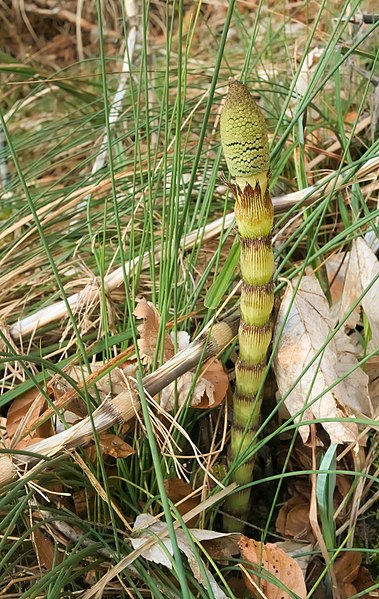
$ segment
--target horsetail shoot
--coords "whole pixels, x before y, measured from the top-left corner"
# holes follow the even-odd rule
[[[241,296],[241,320],[239,328],[239,358],[236,365],[236,387],[233,399],[233,415],[229,461],[232,468],[231,479],[244,486],[251,481],[254,465],[253,442],[260,416],[261,390],[266,368],[265,360],[272,334],[271,316],[274,300],[273,282],[274,259],[271,241],[274,213],[268,188],[269,154],[267,129],[261,112],[245,85],[238,81],[231,81],[225,103],[222,110],[220,122],[221,143],[230,173],[235,178],[235,184],[229,184],[235,199],[235,214],[241,245],[240,262],[242,283]],[[237,519],[224,518],[225,528],[232,530],[242,526],[249,513],[250,490],[246,488],[231,496],[226,503],[225,509]],[[245,457],[247,452],[252,457]]]

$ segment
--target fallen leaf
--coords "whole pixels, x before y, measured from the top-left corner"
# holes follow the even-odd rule
[[[368,389],[369,379],[367,374],[361,368],[357,368],[352,375],[347,377],[337,385],[339,397],[343,398],[343,402],[352,412],[356,416],[362,415],[363,417],[374,418],[374,410]],[[334,339],[337,353],[337,368],[336,370],[338,377],[342,377],[345,373],[356,365],[359,360],[356,347],[352,342],[349,336],[340,328],[336,334]]]
[[[347,269],[339,316],[339,320],[342,320],[350,310],[361,294],[373,281],[377,276],[376,280],[361,300],[361,305],[366,315],[370,325],[372,338],[368,347],[369,351],[376,349],[379,345],[379,305],[377,299],[379,295],[379,262],[374,252],[365,240],[360,237],[353,241],[348,267]],[[345,323],[353,329],[359,321],[359,307],[352,312]]]
[[[361,566],[358,573],[357,577],[354,581],[354,585],[359,593],[361,593],[375,584],[375,580],[367,568],[363,566]],[[369,599],[374,596],[369,593],[367,593],[363,595],[362,594],[361,599]]]
[[[191,486],[188,482],[176,477],[174,478],[166,479],[164,483],[166,494],[174,504],[180,504],[176,506],[178,511],[181,515],[187,514],[186,513],[199,505],[199,497],[194,495],[187,497],[194,492]],[[187,522],[187,526],[192,526],[195,524],[197,517]]]
[[[239,545],[242,558],[248,562],[250,566],[245,566],[248,571],[249,577],[244,571],[243,575],[246,587],[256,596],[258,596],[257,587],[266,599],[291,599],[291,595],[285,591],[272,581],[275,579],[281,583],[293,593],[296,593],[301,599],[305,599],[307,594],[304,576],[300,567],[294,558],[288,555],[274,544],[269,543],[265,544],[242,536]],[[268,577],[270,581],[266,580],[266,573]],[[249,572],[253,569],[253,573]]]
[[[240,533],[231,533],[226,537],[218,538],[207,540],[203,540],[202,543],[207,553],[211,557],[216,561],[228,561],[235,555],[239,554],[239,541],[241,536]]]
[[[143,319],[143,323],[137,327],[139,332],[140,338],[137,343],[143,363],[150,367],[155,357],[160,324],[160,314],[153,304],[143,298],[137,301],[137,305],[133,313],[137,319]],[[169,335],[165,335],[163,357],[163,363],[174,356],[174,345]]]
[[[138,532],[139,536],[130,540],[134,549],[139,549],[154,535],[159,535],[162,531],[166,530],[166,525],[147,514],[140,514],[136,519],[133,528],[134,533]],[[173,556],[173,548],[169,538],[164,537],[153,545],[143,550],[141,554],[146,560],[163,565],[172,570],[173,560],[169,559],[168,555]],[[206,583],[198,563],[199,555],[195,556],[192,546],[189,542],[187,536],[181,529],[177,529],[175,534],[179,548],[186,556],[193,573],[197,580],[205,587]],[[189,530],[195,539],[200,542],[230,536],[226,533],[220,533],[208,530],[190,528]],[[209,569],[203,564],[206,573],[207,579],[212,589],[215,599],[227,599],[227,597],[217,583]]]
[[[353,583],[358,574],[360,567],[362,558],[360,552],[356,551],[343,552],[342,556],[337,559],[334,565],[334,572],[338,583]]]
[[[228,390],[229,384],[228,376],[223,367],[222,363],[218,360],[213,359],[205,364],[201,374],[201,378],[204,378],[214,386],[213,393],[212,404],[210,405],[206,394],[196,406],[191,403],[191,406],[196,408],[207,409],[210,407],[214,408],[221,404],[221,403],[225,398]]]
[[[131,455],[135,454],[135,450],[131,446],[125,442],[118,436],[114,434],[110,433],[101,433],[98,437],[100,447],[103,453],[112,457],[117,458],[125,458]]]
[[[12,446],[18,448],[23,448],[35,442],[37,438],[47,438],[51,433],[51,426],[50,422],[45,423],[41,426],[37,430],[33,431],[22,439],[25,431],[31,429],[38,420],[40,415],[45,407],[46,401],[44,396],[40,393],[38,389],[34,388],[25,392],[14,400],[8,409],[6,430]]]
[[[341,330],[327,343],[327,345],[310,367],[310,362],[324,345],[332,330],[332,324],[329,305],[315,276],[303,276],[296,294],[295,290],[299,280],[292,280],[288,285],[279,312],[276,327],[276,336],[283,329],[274,360],[274,368],[280,396],[286,396],[285,405],[297,423],[310,419],[318,419],[328,433],[331,441],[338,444],[355,441],[358,435],[358,426],[352,422],[341,422],[341,418],[354,417],[358,412],[372,417],[371,403],[368,394],[368,377],[361,369],[357,369],[336,386],[335,381],[350,367],[357,364],[357,357],[350,347],[348,336]],[[299,432],[304,443],[309,439],[309,425],[299,426]],[[328,418],[336,420],[332,422],[321,421]],[[334,385],[331,390],[325,391],[330,385]]]
[[[195,373],[188,372],[178,378],[172,383],[163,389],[161,395],[161,406],[167,411],[173,411],[175,404],[175,398],[177,398],[177,404],[179,408],[190,398],[189,405],[193,408],[207,409],[216,407],[222,402],[226,395],[229,383],[228,378],[220,361],[212,359],[212,363],[204,366],[204,375],[200,375],[195,384]]]
[[[342,556],[337,559],[334,565],[334,573],[337,581],[340,599],[349,599],[352,595],[356,594],[357,590],[354,584],[355,580],[358,576],[361,565],[361,555],[358,551],[344,552]]]
[[[86,571],[85,575],[83,576],[83,580],[87,586],[94,586],[98,580],[98,577],[97,572],[95,569],[91,569]]]
[[[59,552],[55,550],[55,545],[53,541],[38,528],[36,528],[32,533],[32,539],[33,545],[36,555],[38,562],[40,568],[44,568],[50,570],[56,565],[62,561],[62,557]]]
[[[351,489],[351,477],[347,475],[344,475],[340,474],[336,476],[336,488],[335,493],[338,494],[338,503],[344,499],[347,496]]]
[[[354,123],[357,119],[358,115],[357,111],[353,110],[354,111],[350,111],[344,115],[344,122],[350,124],[354,124]]]
[[[279,511],[276,522],[276,531],[286,537],[305,540],[313,542],[314,538],[309,520],[309,511],[310,507],[309,502],[300,497],[296,496],[291,498],[283,505]]]
[[[191,407],[196,407],[201,403],[203,396],[207,396],[208,406],[212,406],[214,399],[214,385],[204,378],[199,378],[195,384],[195,373],[191,372],[186,372],[185,374],[179,377],[173,382],[168,385],[162,390],[160,403],[163,409],[169,412],[173,411],[175,407],[175,400],[177,397],[177,406],[181,407],[188,399],[191,392],[190,403]]]
[[[76,515],[83,519],[94,518],[94,512],[95,500],[96,494],[92,487],[87,489],[82,489],[72,492],[72,498],[74,503],[75,511]]]
[[[334,254],[330,256],[325,264],[329,283],[332,302],[333,305],[338,303],[342,296],[348,262],[348,255],[344,252],[342,253]]]

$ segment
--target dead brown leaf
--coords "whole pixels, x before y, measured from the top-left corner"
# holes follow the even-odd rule
[[[126,458],[135,453],[135,450],[118,436],[111,433],[102,433],[98,436],[99,440],[99,444],[102,455],[108,455],[115,458]],[[85,448],[85,452],[89,460],[94,463],[98,460],[98,452],[96,444],[92,443]]]
[[[309,502],[300,497],[296,496],[289,499],[281,508],[278,514],[276,522],[276,531],[286,537],[305,540],[310,542],[314,542],[314,535],[313,535],[309,519]]]
[[[349,124],[353,124],[357,119],[358,114],[357,112],[353,110],[354,111],[349,111],[344,117],[344,122]]]
[[[135,450],[131,446],[125,442],[118,436],[114,434],[110,433],[101,433],[99,436],[99,444],[102,451],[105,454],[115,458],[126,458],[131,455],[135,454]]]
[[[182,406],[188,399],[190,392],[190,407],[195,408],[206,409],[213,408],[220,404],[226,395],[228,384],[228,378],[221,363],[217,360],[213,360],[213,364],[206,368],[203,376],[200,376],[195,383],[195,373],[191,372],[186,373],[164,388],[161,394],[161,405],[165,410],[170,411],[174,410],[175,398],[177,398],[178,406]]]
[[[374,585],[375,581],[373,577],[367,568],[363,566],[361,566],[358,573],[357,577],[354,581],[354,586],[356,587],[358,594]],[[369,593],[367,593],[363,595],[362,594],[361,599],[369,599],[374,596]]]
[[[133,313],[136,318],[143,319],[143,323],[137,327],[141,338],[138,341],[138,346],[143,363],[149,366],[152,364],[156,351],[156,347],[159,330],[160,320],[160,314],[153,304],[144,298],[143,298],[137,302],[137,305]],[[164,346],[164,362],[173,357],[174,353],[174,347],[171,338],[167,335],[165,335]]]
[[[352,595],[356,594],[357,590],[353,583],[357,577],[361,566],[361,554],[355,551],[342,553],[344,554],[336,560],[334,567],[334,571],[336,578],[341,599],[349,599]]]
[[[98,580],[97,570],[93,569],[89,569],[85,574],[83,578],[83,581],[90,587],[95,585]]]
[[[189,397],[190,392],[191,394],[190,399],[189,399],[191,407],[197,407],[201,402],[205,396],[208,403],[208,407],[213,405],[213,398],[214,386],[205,378],[199,378],[196,383],[194,381],[195,377],[195,373],[191,372],[187,372],[178,378],[163,389],[161,395],[161,406],[167,411],[173,411],[175,404],[175,400],[177,397],[177,403],[179,407],[183,405]]]
[[[305,276],[300,280],[294,280],[289,283],[279,311],[276,328],[277,334],[283,329],[274,361],[274,367],[280,395],[286,396],[285,403],[291,415],[297,414],[295,421],[318,419],[334,443],[342,443],[357,441],[358,429],[356,423],[340,421],[344,418],[362,414],[372,418],[372,406],[368,393],[368,377],[359,367],[342,381],[336,384],[337,380],[353,366],[357,365],[357,356],[347,335],[341,330],[326,344],[332,329],[332,320],[328,303],[315,276]],[[310,426],[300,426],[299,431],[304,443],[308,440]],[[319,353],[318,357],[309,365],[314,356]],[[325,419],[333,419],[333,422],[325,422]],[[299,286],[295,295],[295,289],[299,282]],[[291,393],[286,392],[292,388]]]
[[[152,538],[151,533],[161,536],[162,531],[166,529],[166,525],[149,514],[138,514],[134,523],[133,532],[138,533],[130,538],[133,549],[141,551],[141,555],[147,560],[163,565],[170,569],[173,567],[173,560],[169,558],[174,554],[171,540],[164,537],[152,546],[150,542],[146,548],[146,541]],[[220,588],[213,575],[207,568],[205,564],[201,567],[199,560],[199,556],[194,554],[193,545],[189,543],[187,535],[180,528],[176,530],[176,536],[178,547],[186,556],[190,567],[196,579],[204,586],[209,585],[211,586],[215,599],[227,599],[224,591]],[[219,533],[211,530],[190,528],[190,533],[199,542],[230,536],[226,533]]]
[[[244,580],[247,587],[254,597],[260,597],[256,589],[259,589],[267,599],[290,599],[290,594],[284,591],[272,582],[268,582],[260,573],[262,569],[278,580],[290,590],[298,595],[301,599],[305,599],[307,592],[303,573],[296,560],[286,554],[283,550],[278,548],[275,544],[263,544],[242,535],[239,545],[242,558],[251,564],[245,569],[249,570],[252,569],[254,573],[243,573]]]
[[[37,527],[32,534],[32,539],[34,548],[38,562],[40,568],[45,568],[50,571],[54,565],[61,562],[62,557],[60,553],[55,550],[55,545],[51,538],[46,535]]]
[[[362,554],[357,551],[347,551],[338,557],[333,567],[335,577],[338,587],[338,594],[341,599],[348,599],[357,593],[361,593],[374,584],[374,580],[366,568],[361,565]],[[311,561],[311,569],[308,570],[307,582],[309,587],[313,586],[322,574],[325,564],[317,557]],[[326,588],[323,589],[321,583],[315,593],[318,599],[323,599],[326,595]],[[373,595],[369,593],[361,595],[362,599],[370,599]]]
[[[14,400],[8,409],[7,418],[6,430],[12,446],[18,448],[22,448],[33,443],[40,438],[45,439],[51,435],[51,426],[49,421],[40,426],[37,430],[33,431],[22,439],[25,431],[30,429],[38,420],[45,406],[45,399],[36,388],[34,388],[25,392]]]
[[[72,497],[74,502],[75,512],[80,518],[88,518],[89,514],[93,515],[95,499],[96,495],[94,489],[90,489],[84,490],[85,489],[80,489],[73,492]]]
[[[192,494],[193,490],[189,483],[179,478],[171,478],[164,481],[166,493],[173,503],[178,504],[177,507],[178,512],[182,515],[186,514],[189,511],[199,505],[199,497],[197,496],[187,497]],[[187,526],[194,526],[197,518],[195,518],[187,522]]]
[[[338,583],[353,583],[358,574],[361,563],[361,556],[360,552],[354,551],[347,551],[349,552],[344,552],[342,556],[337,559],[334,566],[334,570]]]
[[[326,263],[326,268],[330,289],[331,297],[333,305],[337,303],[341,299],[343,291],[346,272],[348,261],[345,253],[339,253],[333,255],[329,257]]]
[[[238,533],[231,533],[230,535],[222,538],[217,538],[209,540],[202,541],[202,545],[203,545],[208,555],[209,555],[216,561],[222,561],[229,560],[235,555],[239,554],[239,543],[241,535]]]
[[[222,363],[218,360],[213,359],[205,364],[201,377],[204,378],[213,385],[213,400],[211,404],[207,395],[204,394],[199,404],[192,406],[201,409],[207,409],[210,407],[214,408],[221,404],[221,402],[225,399],[229,384],[228,376],[223,367]]]
[[[340,474],[336,476],[336,487],[335,494],[338,496],[337,499],[338,502],[345,498],[350,491],[351,487],[351,477],[344,475]]]
[[[303,573],[305,579],[308,566],[310,562],[312,551],[314,547],[313,543],[306,543],[302,541],[291,539],[275,543],[278,548],[283,550],[287,555],[294,558]]]

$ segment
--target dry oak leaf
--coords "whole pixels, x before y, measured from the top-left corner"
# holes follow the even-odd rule
[[[345,372],[358,363],[355,350],[346,334],[340,330],[325,344],[332,331],[332,321],[328,303],[315,276],[303,276],[300,281],[297,291],[298,279],[294,279],[288,285],[279,312],[276,327],[276,336],[283,329],[274,360],[274,366],[280,397],[286,396],[285,405],[297,423],[306,420],[336,419],[334,422],[320,422],[333,442],[338,444],[355,441],[358,435],[358,426],[352,422],[341,422],[341,418],[352,417],[362,414],[371,418],[373,414],[372,407],[368,393],[368,377],[359,367],[337,385],[336,382]],[[309,425],[299,426],[299,432],[304,443],[309,439]],[[330,391],[325,390],[332,385]]]
[[[296,560],[288,555],[274,544],[269,543],[265,544],[255,541],[242,535],[239,544],[241,555],[243,559],[250,563],[250,567],[245,565],[248,574],[244,572],[243,574],[245,585],[254,597],[264,597],[268,599],[292,599],[291,595],[273,582],[274,578],[290,591],[297,594],[300,599],[305,599],[307,592],[303,573]],[[255,573],[250,573],[251,569]]]
[[[378,300],[379,292],[379,262],[374,252],[365,240],[361,238],[357,238],[353,242],[346,274],[339,315],[339,320],[343,319],[365,289],[372,285],[360,302],[370,324],[372,338],[368,347],[369,352],[379,347],[379,304]],[[346,324],[354,329],[359,320],[359,308],[357,307],[348,318]]]
[[[344,287],[347,267],[348,263],[347,255],[344,251],[343,253],[334,254],[329,257],[326,263],[326,268],[328,280],[330,287],[331,298],[333,306],[341,299]],[[337,307],[339,310],[339,305]]]
[[[170,411],[174,410],[175,400],[176,395],[178,399],[178,406],[182,406],[188,399],[190,392],[191,394],[190,405],[192,408],[203,409],[215,408],[222,402],[226,395],[229,383],[228,377],[220,361],[213,359],[211,364],[207,363],[204,368],[204,372],[195,382],[195,373],[188,372],[181,376],[172,383],[163,389],[161,395],[161,405],[165,410]]]
[[[305,580],[306,578],[306,573],[311,559],[312,553],[314,547],[313,543],[305,543],[302,541],[291,539],[292,540],[287,540],[276,543],[277,548],[283,550],[288,556],[293,557],[303,573]]]
[[[108,455],[115,458],[126,458],[136,453],[135,450],[118,436],[111,433],[100,433],[98,436],[100,450],[102,455]],[[94,442],[92,443],[85,448],[85,452],[88,458],[92,463],[96,463],[98,459],[98,450]]]
[[[137,343],[141,355],[142,361],[145,365],[150,366],[153,362],[156,352],[156,348],[160,324],[160,315],[153,303],[148,301],[144,297],[138,301],[135,309],[133,313],[137,319],[143,319],[143,323],[137,327],[139,332],[140,338]],[[164,355],[163,360],[164,362],[174,356],[174,346],[170,337],[166,333],[164,341]]]

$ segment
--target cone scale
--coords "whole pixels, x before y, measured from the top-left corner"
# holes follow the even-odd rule
[[[236,385],[233,401],[233,416],[229,457],[231,469],[231,480],[245,486],[252,480],[254,464],[253,449],[254,437],[259,424],[261,400],[257,394],[261,386],[266,371],[266,357],[272,334],[271,316],[274,302],[273,282],[274,260],[271,240],[273,225],[273,207],[268,190],[269,150],[266,124],[260,111],[245,85],[238,81],[231,81],[225,103],[221,114],[220,127],[222,147],[230,173],[234,178],[235,183],[229,185],[235,198],[235,213],[241,247],[240,265],[242,282],[241,299],[241,318],[239,330],[239,358],[236,365]],[[249,514],[250,488],[236,493],[227,500],[223,510],[235,518],[224,517],[224,528],[230,531],[241,530]],[[241,457],[247,450],[252,457],[247,459]],[[235,466],[238,461],[241,465]]]

